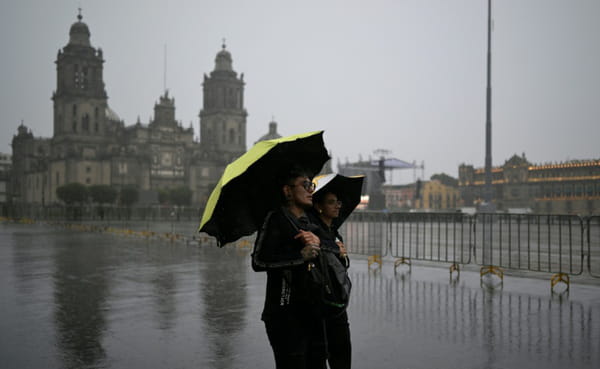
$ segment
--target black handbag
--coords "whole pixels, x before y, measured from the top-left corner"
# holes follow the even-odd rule
[[[332,251],[334,249],[332,245],[325,245],[322,240],[321,250],[316,259],[307,262],[307,288],[309,300],[316,315],[326,318],[339,315],[345,311],[349,303],[352,284],[349,278],[346,267],[344,266],[336,253]],[[297,230],[303,229],[317,234],[322,233],[317,225],[307,222],[301,224],[286,213],[287,218]]]

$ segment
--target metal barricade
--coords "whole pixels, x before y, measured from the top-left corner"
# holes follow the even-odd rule
[[[461,213],[391,213],[389,217],[390,223],[390,252],[393,257],[403,259],[432,261],[465,264],[470,263],[470,246],[472,242],[471,225],[472,217]]]
[[[600,216],[592,216],[587,219],[586,225],[587,241],[587,263],[588,271],[590,275],[596,278],[600,278]]]
[[[504,268],[574,275],[582,275],[585,237],[583,230],[584,226],[583,218],[573,215],[500,214],[476,214],[474,223],[475,245],[475,263],[482,265],[492,265]]]
[[[344,239],[344,243],[349,253],[373,256],[373,255],[384,256],[387,251],[386,245],[388,244],[388,226],[389,224],[387,214],[380,212],[366,212],[354,212],[344,223],[340,229],[340,233]]]

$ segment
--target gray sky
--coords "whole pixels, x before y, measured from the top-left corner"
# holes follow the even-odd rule
[[[392,156],[408,161],[425,162],[425,178],[442,171],[457,177],[459,164],[468,163],[480,167],[484,165],[487,0],[311,0],[295,1],[273,0],[143,0],[66,1],[2,0],[0,7],[0,47],[3,55],[0,71],[0,152],[11,153],[10,143],[22,118],[36,137],[52,137],[52,92],[56,87],[56,52],[67,44],[69,27],[76,21],[77,6],[83,7],[83,20],[90,28],[92,46],[104,49],[104,77],[110,105],[129,126],[139,117],[146,124],[163,89],[164,45],[167,44],[167,88],[175,99],[177,119],[198,131],[203,74],[212,71],[223,37],[233,57],[235,70],[246,75],[247,147],[268,130],[268,123],[274,115],[281,135],[324,129],[326,143],[336,162],[368,157],[377,148],[392,150]],[[600,41],[600,0],[495,0],[493,4],[494,30],[492,35],[493,141],[493,165],[502,165],[511,155],[524,153],[534,163],[575,159],[600,158]],[[395,172],[394,182],[412,181],[413,171]]]

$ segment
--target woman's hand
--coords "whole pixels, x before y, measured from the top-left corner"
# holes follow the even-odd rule
[[[340,256],[342,257],[346,257],[347,255],[347,251],[344,245],[341,241],[337,240],[336,243],[338,245],[340,252]]]
[[[305,246],[308,245],[317,245],[317,246],[321,244],[319,237],[317,236],[313,233],[309,231],[299,230],[299,233],[293,238],[296,239],[300,239]]]
[[[306,245],[302,250],[301,248],[301,254],[304,260],[306,261],[314,259],[317,257],[320,250],[319,246],[315,244],[308,244],[310,245]]]

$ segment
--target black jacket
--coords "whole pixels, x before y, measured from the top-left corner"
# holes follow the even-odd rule
[[[308,308],[309,304],[306,285],[307,273],[307,265],[300,252],[304,246],[301,241],[293,238],[298,233],[297,228],[312,230],[308,218],[298,220],[285,207],[271,212],[267,216],[261,229],[259,230],[252,255],[252,266],[255,271],[267,271],[267,281],[265,303],[261,319],[265,321],[272,319],[283,318],[288,314],[299,315]]]
[[[348,269],[350,262],[347,256],[343,257],[340,255],[340,251],[339,247],[336,242],[337,239],[343,243],[343,239],[338,230],[335,226],[330,227],[325,224],[320,218],[314,209],[308,212],[310,222],[318,226],[318,230],[314,232],[321,239],[321,248],[326,249],[331,252],[335,254],[340,260],[343,265]]]

